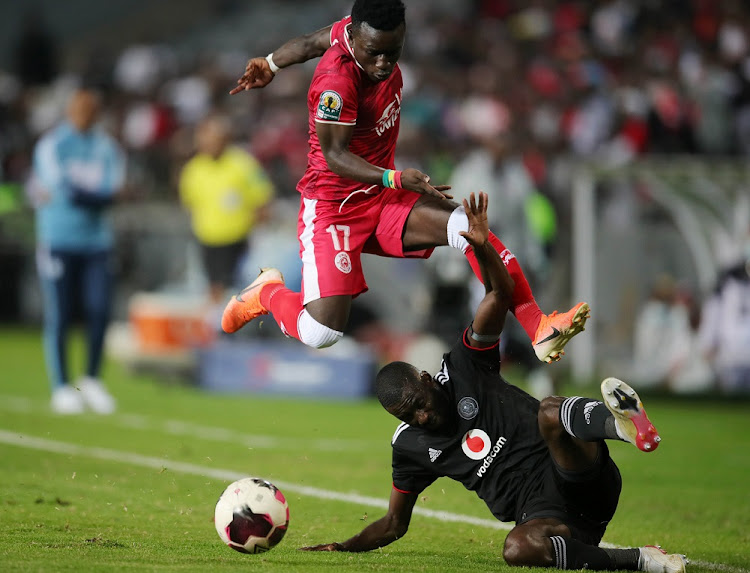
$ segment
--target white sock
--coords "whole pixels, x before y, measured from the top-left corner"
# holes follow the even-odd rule
[[[447,225],[447,236],[448,244],[464,253],[470,246],[467,240],[458,233],[461,231],[468,232],[468,219],[463,206],[459,206],[450,215]]]
[[[323,348],[330,347],[343,337],[343,332],[334,330],[316,321],[305,308],[298,317],[297,326],[300,340],[305,344],[314,348]]]

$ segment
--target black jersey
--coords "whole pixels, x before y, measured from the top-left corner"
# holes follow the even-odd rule
[[[399,425],[392,439],[393,486],[402,492],[419,493],[439,477],[446,476],[461,482],[466,488],[477,493],[497,518],[503,521],[518,521],[525,500],[539,488],[539,477],[552,462],[538,427],[539,401],[504,380],[500,374],[499,345],[484,349],[472,348],[468,342],[468,328],[458,343],[443,358],[441,370],[434,378],[447,389],[457,410],[458,427],[454,435],[440,435],[403,423]]]

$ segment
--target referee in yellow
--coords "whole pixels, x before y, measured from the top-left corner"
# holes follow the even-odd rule
[[[250,234],[256,224],[268,217],[268,206],[274,194],[273,185],[260,164],[251,154],[232,144],[232,125],[227,117],[213,113],[198,124],[195,136],[196,153],[183,167],[180,177],[179,189],[181,201],[191,214],[193,232],[200,246],[204,267],[210,286],[210,297],[212,306],[222,307],[225,291],[233,287],[238,264],[248,250]]]

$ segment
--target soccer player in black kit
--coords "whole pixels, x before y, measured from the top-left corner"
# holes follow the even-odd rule
[[[402,421],[392,438],[392,467],[393,485],[387,514],[346,541],[302,548],[311,551],[368,551],[388,544],[406,535],[414,505],[420,493],[438,478],[446,476],[461,482],[468,490],[475,491],[499,520],[517,522],[505,540],[503,555],[508,565],[600,570],[638,570],[656,573],[682,573],[688,562],[682,554],[667,554],[655,546],[619,549],[602,548],[598,545],[617,506],[621,485],[620,473],[609,454],[605,439],[628,441],[646,453],[657,448],[660,439],[635,391],[619,379],[607,378],[602,384],[603,401],[578,397],[547,397],[540,402],[501,378],[498,343],[514,284],[488,237],[486,193],[473,194],[463,203],[469,219],[469,231],[462,233],[477,254],[486,291],[473,320],[451,351],[444,356],[440,370],[434,377],[405,362],[388,363],[376,376],[377,397],[387,411]]]

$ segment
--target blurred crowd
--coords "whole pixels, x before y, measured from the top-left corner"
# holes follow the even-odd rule
[[[515,222],[527,223],[515,239],[532,276],[544,277],[555,229],[554,209],[565,220],[570,190],[566,169],[574,158],[594,159],[608,165],[621,165],[648,154],[690,154],[750,157],[750,4],[741,0],[497,0],[407,2],[407,40],[401,64],[405,83],[397,164],[421,168],[437,183],[452,182],[473,191],[477,172],[499,181],[494,222],[512,236]],[[0,70],[0,213],[15,199],[21,200],[30,173],[33,145],[63,117],[67,97],[82,81],[95,84],[105,93],[102,123],[120,143],[129,158],[125,197],[130,200],[165,200],[179,204],[179,173],[194,153],[195,127],[213,113],[229,118],[234,142],[249,151],[262,165],[276,190],[276,200],[296,200],[295,186],[306,166],[307,132],[306,94],[313,64],[282,70],[267,89],[228,96],[249,57],[264,55],[289,37],[274,29],[271,39],[243,37],[231,49],[190,51],[162,41],[128,44],[110,59],[94,52],[74,70],[63,64],[64,49],[41,16],[19,23],[11,66]],[[450,296],[451,276],[443,276],[441,281]],[[239,3],[229,3],[226,10],[242,10]],[[331,14],[331,22],[347,12]]]
[[[400,157],[417,156],[435,179],[447,178],[456,159],[483,138],[510,133],[534,182],[539,185],[551,184],[555,159],[562,155],[596,155],[618,163],[644,153],[750,154],[750,6],[739,0],[661,0],[537,1],[479,0],[464,3],[408,2],[408,39],[402,60],[405,88]],[[271,171],[282,193],[292,193],[306,162],[306,127],[304,99],[311,67],[283,71],[266,92],[230,98],[226,95],[243,68],[243,56],[236,49],[215,53],[185,54],[164,43],[141,43],[127,46],[110,63],[95,54],[76,71],[60,68],[61,49],[41,19],[31,19],[19,29],[13,68],[0,73],[0,156],[4,181],[22,181],[28,172],[29,149],[35,139],[61,116],[61,97],[81,75],[93,76],[108,93],[107,122],[139,167],[131,176],[139,193],[174,192],[174,166],[189,156],[191,139],[184,133],[211,111],[220,108],[233,116],[236,133]],[[262,38],[254,45],[237,46],[248,57],[261,54]]]

